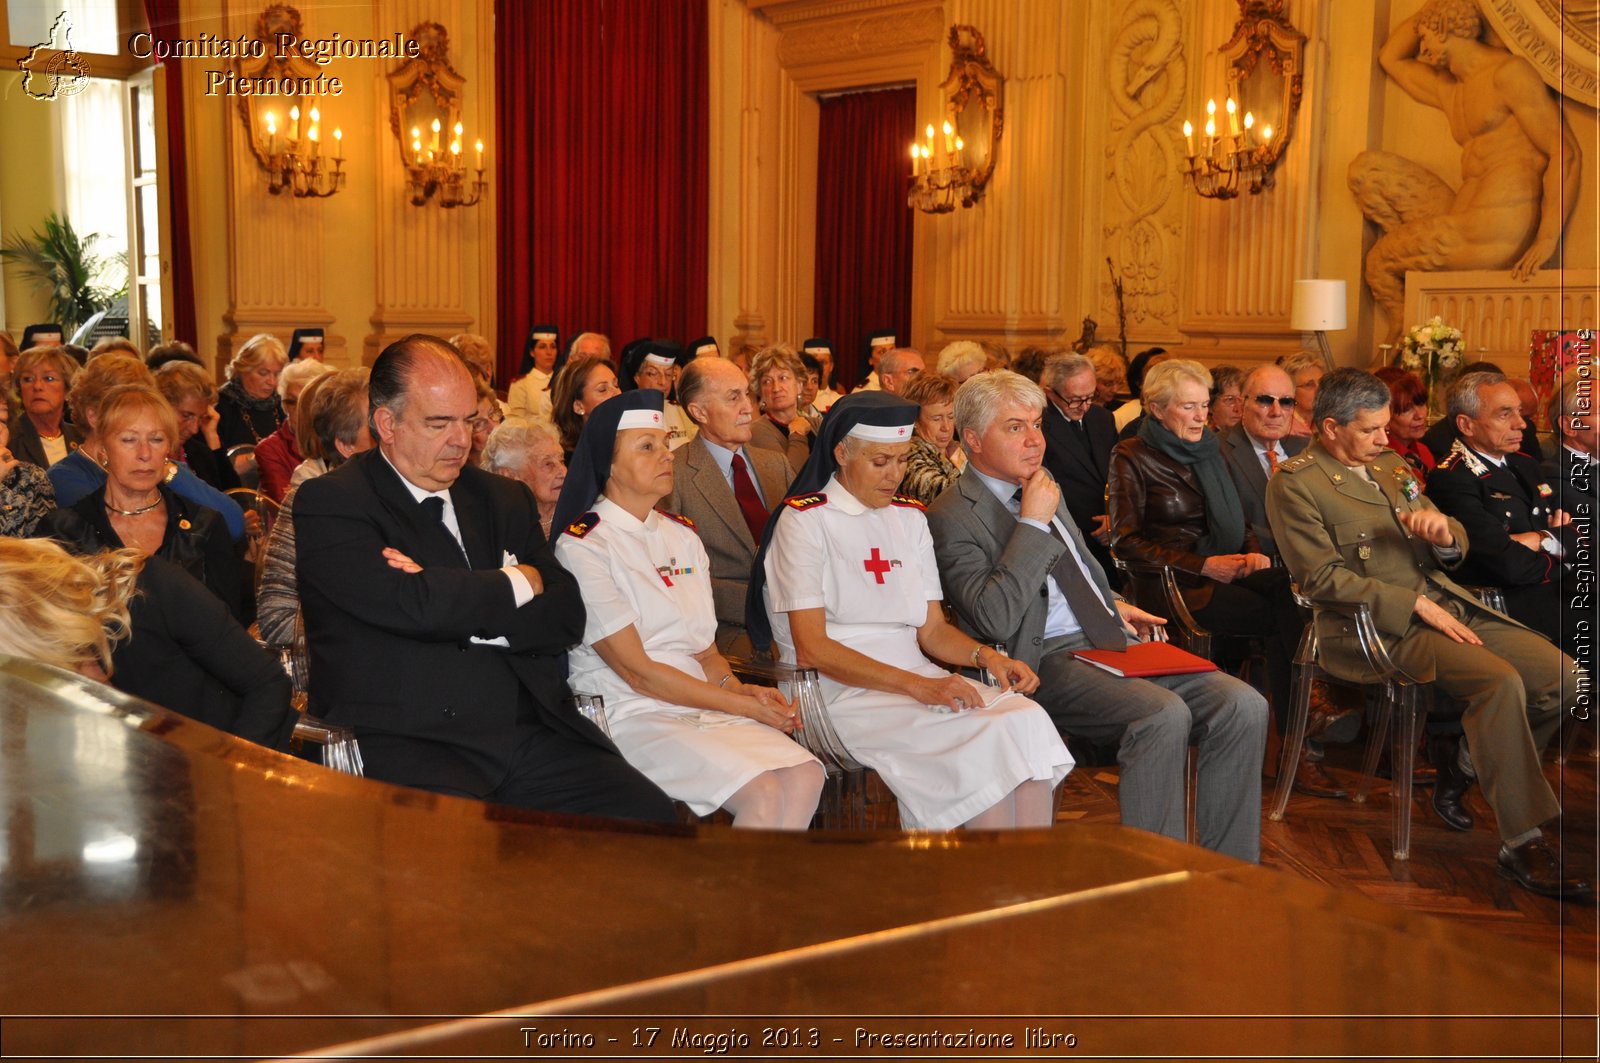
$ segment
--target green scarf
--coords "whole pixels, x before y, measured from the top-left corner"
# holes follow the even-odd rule
[[[1198,480],[1205,502],[1205,513],[1208,531],[1196,544],[1195,552],[1205,557],[1239,552],[1244,543],[1245,525],[1241,501],[1220,452],[1218,437],[1208,426],[1199,441],[1191,442],[1179,438],[1151,415],[1144,418],[1137,434],[1143,442],[1182,465],[1190,467]]]

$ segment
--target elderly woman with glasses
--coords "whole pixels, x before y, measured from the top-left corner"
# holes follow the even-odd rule
[[[13,374],[22,414],[12,429],[12,452],[17,459],[46,469],[80,446],[84,438],[80,427],[65,422],[66,397],[80,366],[59,347],[34,347],[22,352],[16,363]]]
[[[1135,436],[1116,445],[1110,457],[1108,491],[1113,556],[1130,563],[1175,568],[1183,600],[1201,626],[1217,634],[1264,639],[1273,703],[1288,705],[1291,661],[1303,627],[1284,569],[1274,567],[1246,523],[1242,502],[1222,454],[1218,439],[1207,425],[1213,380],[1208,370],[1198,362],[1174,358],[1151,367],[1142,384],[1142,399],[1148,413]]]

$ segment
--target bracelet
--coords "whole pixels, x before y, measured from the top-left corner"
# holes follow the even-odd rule
[[[985,647],[980,643],[975,646],[971,656],[971,665],[976,668],[981,666],[980,660],[982,651]]]
[[[719,681],[718,686],[720,688],[724,687],[729,680],[733,678],[733,674],[730,672]]]

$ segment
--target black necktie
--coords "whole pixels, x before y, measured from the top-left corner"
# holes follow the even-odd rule
[[[451,542],[455,544],[470,568],[471,562],[466,553],[464,545],[455,533],[444,520],[444,498],[437,496],[431,496],[420,501],[420,508],[427,518],[440,527]]]
[[[1127,641],[1119,621],[1115,618],[1077,560],[1072,548],[1056,527],[1054,520],[1046,522],[1051,535],[1061,542],[1064,549],[1051,571],[1051,575],[1056,581],[1067,604],[1079,622],[1084,634],[1095,648],[1118,651],[1126,649]],[[1020,489],[1013,499],[1020,503],[1021,493]]]

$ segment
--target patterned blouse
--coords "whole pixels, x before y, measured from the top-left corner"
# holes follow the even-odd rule
[[[899,493],[915,498],[929,506],[959,476],[959,469],[931,443],[919,435],[914,435],[904,476],[899,487]]]

